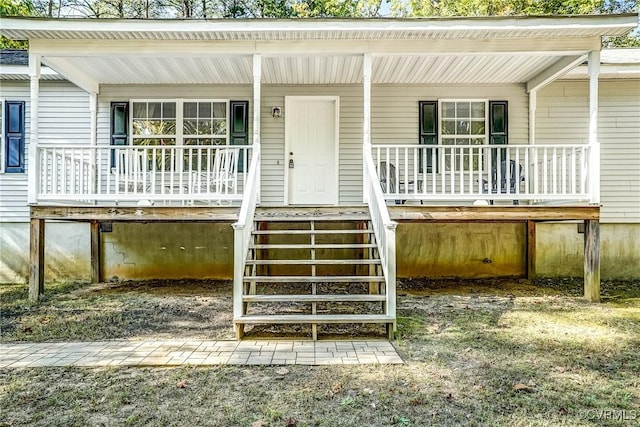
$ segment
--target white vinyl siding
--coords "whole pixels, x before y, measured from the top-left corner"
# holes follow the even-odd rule
[[[609,223],[640,223],[640,84],[639,80],[626,79],[600,81],[599,100],[599,139],[601,143],[601,221]],[[537,125],[537,143],[588,143],[589,85],[588,81],[561,81],[552,84],[545,88],[538,94]]]
[[[472,86],[460,85],[449,87],[440,85],[434,86],[415,86],[375,85],[372,89],[372,144],[418,144],[419,125],[418,102],[426,100],[457,99],[487,99],[509,101],[509,144],[528,144],[528,98],[522,85],[476,85]]]
[[[40,121],[39,125],[40,141],[67,143],[88,143],[90,131],[89,110],[89,97],[85,92],[70,83],[40,81]],[[1,173],[0,178],[0,222],[23,222],[29,220],[29,209],[27,203],[28,190],[27,173]],[[28,81],[2,81],[2,96],[3,100],[25,101],[25,152],[25,159],[27,171],[29,166],[30,119],[31,115],[30,100],[30,87]]]

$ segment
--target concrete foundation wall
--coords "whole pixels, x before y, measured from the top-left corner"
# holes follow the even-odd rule
[[[396,235],[397,277],[424,277],[437,278],[456,277],[475,278],[525,275],[526,262],[525,241],[526,227],[522,224],[409,224],[403,223],[398,226]]]
[[[114,223],[112,233],[101,233],[104,279],[203,278],[231,279],[233,274],[233,231],[230,224],[162,224],[158,223],[138,224]],[[410,224],[402,223],[397,228],[397,277],[428,277],[433,278],[456,277],[467,278],[521,276],[526,275],[525,228],[524,224]],[[88,280],[90,276],[89,228],[87,224],[71,223],[46,223],[45,280]],[[537,274],[541,276],[583,276],[583,234],[577,234],[577,223],[539,223],[537,227]],[[601,224],[601,275],[603,279],[640,278],[640,224]],[[28,279],[29,259],[29,225],[25,223],[0,223],[0,282],[24,282]]]
[[[70,223],[47,223],[45,230],[45,280],[49,281],[58,280],[88,280],[90,276],[90,241],[88,224]],[[28,222],[14,223],[0,222],[0,282],[4,283],[15,282],[26,282],[29,274],[29,234],[30,230]]]
[[[181,223],[149,223],[145,224],[123,223],[113,223],[113,233],[101,233],[103,256],[103,275],[106,280],[115,277],[122,279],[147,279],[162,278],[169,279],[192,278],[208,278],[231,279],[233,275],[233,230],[230,224]]]
[[[536,268],[538,276],[583,276],[584,235],[577,232],[578,224],[554,223],[542,223],[537,225],[537,259]],[[640,223],[638,224],[601,224],[601,279],[635,279],[640,278]]]

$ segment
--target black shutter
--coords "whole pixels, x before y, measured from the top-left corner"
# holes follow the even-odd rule
[[[438,106],[437,101],[419,101],[419,144],[424,145],[438,145]],[[434,160],[432,154],[432,150],[427,150],[427,172],[434,172],[433,166]],[[419,171],[423,173],[423,150],[419,150]],[[435,162],[437,165],[437,159],[436,157]]]
[[[231,123],[230,132],[230,145],[248,145],[248,115],[249,101],[230,101],[230,119]],[[238,163],[238,172],[244,172],[244,161],[245,163],[244,154],[248,151],[242,150],[239,156]]]
[[[5,108],[5,172],[10,173],[25,173],[25,101],[5,101]]]
[[[123,146],[128,145],[129,129],[129,102],[111,102],[110,131],[110,145],[115,146]],[[115,167],[115,152],[112,150],[111,157],[111,167]]]
[[[489,101],[489,144],[496,145],[508,145],[508,101]],[[492,161],[495,166],[497,160],[498,150],[492,149]],[[501,161],[505,160],[506,150],[502,149],[500,153],[500,159]]]

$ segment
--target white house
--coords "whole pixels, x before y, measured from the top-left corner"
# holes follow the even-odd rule
[[[33,300],[43,291],[44,275],[78,270],[95,280],[111,277],[234,277],[234,317],[239,337],[249,323],[303,323],[312,325],[344,322],[395,324],[395,278],[399,277],[572,275],[585,273],[585,297],[598,300],[601,252],[604,275],[639,277],[640,205],[640,64],[636,50],[601,52],[601,37],[623,35],[637,25],[637,15],[503,18],[162,21],[3,19],[2,36],[29,41],[29,67],[2,68],[3,170],[0,182],[3,278],[26,273],[26,236],[30,236],[30,289]],[[284,301],[300,302],[309,312],[268,316],[251,308]],[[331,304],[347,300],[366,307],[355,313],[331,312]],[[300,290],[278,292],[278,283],[302,283]]]

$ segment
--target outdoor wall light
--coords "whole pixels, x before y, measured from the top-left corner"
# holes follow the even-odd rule
[[[276,107],[272,107],[272,117],[275,118],[280,118],[281,116],[281,111],[280,107],[274,106]]]

